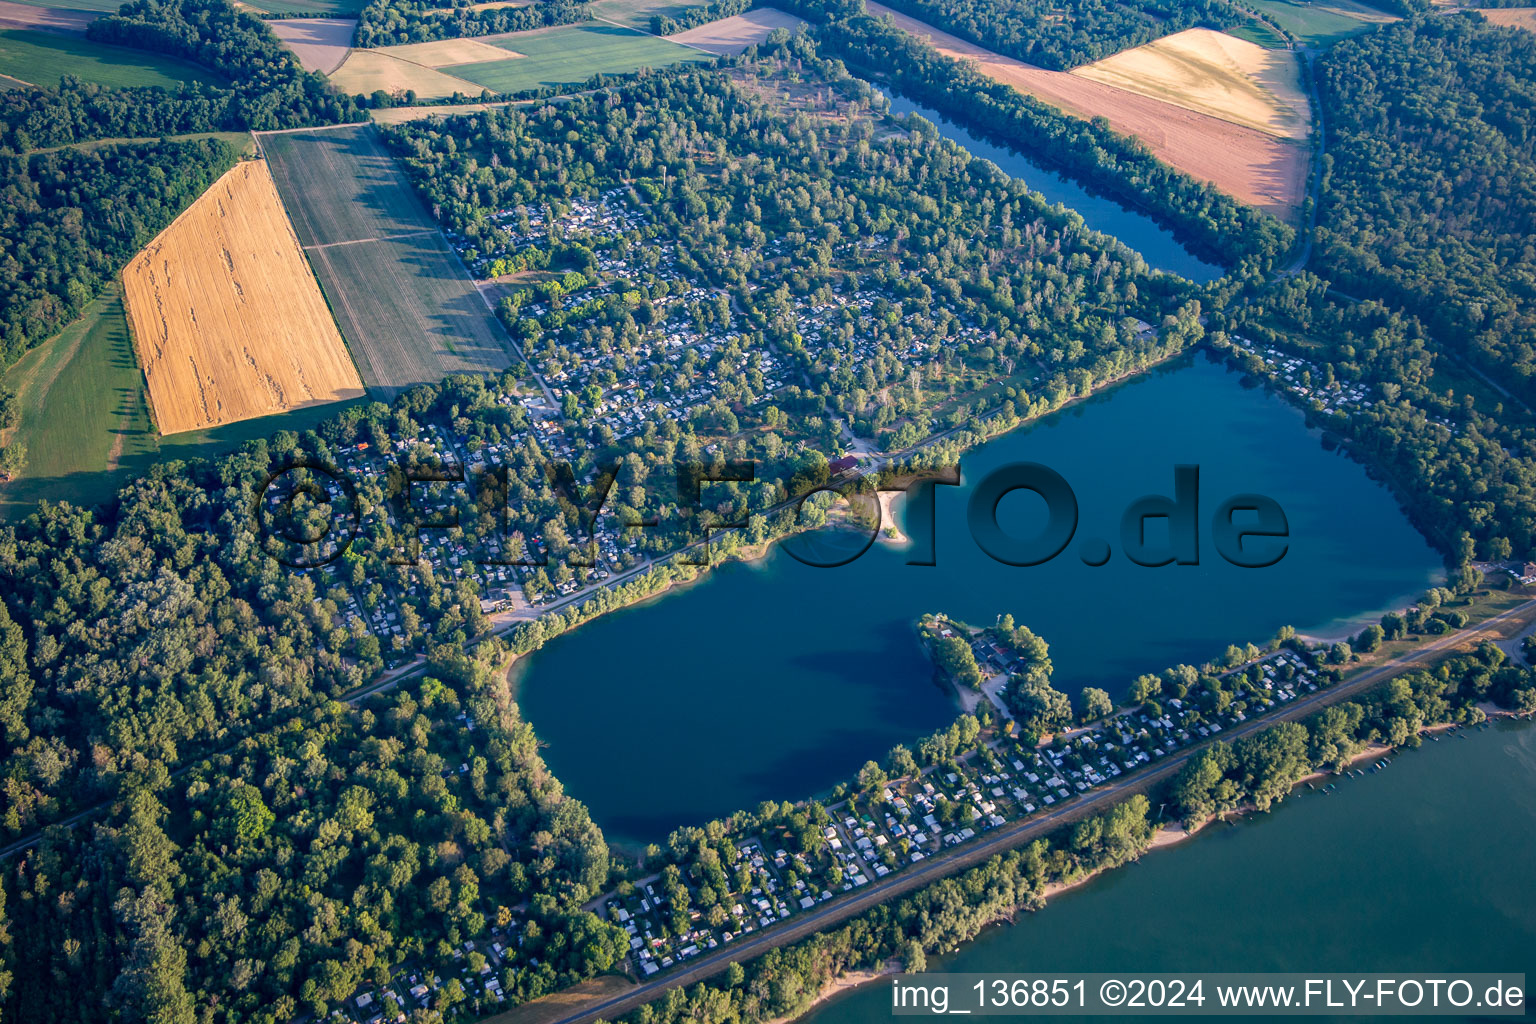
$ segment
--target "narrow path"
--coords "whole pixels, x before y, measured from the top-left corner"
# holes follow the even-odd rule
[[[1300,247],[1296,258],[1277,276],[1286,277],[1293,276],[1301,272],[1310,260],[1319,213],[1324,156],[1326,145],[1326,129],[1323,110],[1317,85],[1316,51],[1303,45],[1298,52],[1302,55],[1316,121],[1317,147],[1313,162],[1309,191],[1311,205],[1307,223],[1299,234]]]
[[[433,235],[438,233],[436,229],[424,229],[382,236],[315,244],[303,246],[306,251],[318,250],[341,246],[345,246]]]

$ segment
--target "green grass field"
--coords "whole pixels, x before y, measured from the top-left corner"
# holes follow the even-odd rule
[[[42,497],[89,502],[110,492],[124,477],[123,462],[154,450],[153,432],[120,298],[115,287],[91,304],[83,317],[26,354],[4,374],[4,385],[18,394],[19,421],[8,440],[26,445],[27,462],[20,478],[0,486],[0,504],[8,510],[33,505]]]
[[[596,74],[627,74],[644,67],[660,68],[687,61],[712,61],[712,55],[645,34],[606,24],[585,24],[485,40],[524,56],[519,59],[455,65],[445,71],[499,93],[512,93],[549,86],[558,87],[581,84]]]
[[[1372,20],[1380,20],[1386,16],[1360,7],[1361,18],[1350,12],[1358,5],[1341,3],[1333,4],[1292,2],[1294,0],[1251,0],[1252,6],[1259,9],[1292,35],[1313,46],[1323,46],[1368,30]]]
[[[263,146],[279,191],[363,379],[370,388],[392,390],[441,379],[456,372],[488,372],[507,368],[514,357],[496,321],[395,163],[381,147],[372,127],[263,136]]]
[[[1255,20],[1247,25],[1234,28],[1228,30],[1229,34],[1267,48],[1274,49],[1282,49],[1286,47],[1287,41],[1267,24]]]
[[[111,87],[154,86],[173,88],[182,82],[219,83],[218,77],[193,64],[133,49],[98,44],[80,37],[16,29],[0,30],[0,73],[40,86],[55,87],[61,75],[72,74],[84,80]]]
[[[162,438],[154,428],[117,288],[113,286],[74,323],[27,353],[3,374],[3,385],[18,394],[19,422],[5,440],[26,445],[27,462],[19,478],[0,484],[0,517],[13,520],[26,515],[42,500],[91,505],[105,501],[127,481],[146,472],[156,462],[174,459],[210,458],[233,450],[246,441],[284,430],[307,430],[348,406],[368,399],[315,407]]]

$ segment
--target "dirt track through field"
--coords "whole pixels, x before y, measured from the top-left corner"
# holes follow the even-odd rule
[[[130,262],[123,272],[124,299],[159,432],[167,435],[363,395],[362,382],[305,259],[264,160],[240,162]]]
[[[1305,190],[1307,155],[1302,146],[1265,133],[1069,73],[1041,69],[998,54],[938,30],[871,0],[866,1],[871,16],[890,15],[897,27],[929,42],[941,53],[952,58],[974,61],[983,74],[1082,119],[1103,116],[1114,130],[1142,141],[1158,158],[1197,179],[1210,182],[1234,197],[1288,220],[1299,205]]]

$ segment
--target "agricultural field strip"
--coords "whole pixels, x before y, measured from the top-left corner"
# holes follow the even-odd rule
[[[1307,138],[1310,125],[1310,106],[1304,92],[1296,56],[1290,51],[1268,50],[1237,37],[1196,27],[1073,69],[1070,74],[1284,138],[1299,140]]]
[[[642,34],[651,38],[673,43],[699,51],[713,57],[720,55],[716,52],[690,42],[673,37],[659,36],[645,29],[626,25],[613,20],[594,15],[591,20]],[[677,33],[682,35],[687,33]]]
[[[270,159],[294,225],[333,306],[365,381],[372,387],[397,388],[437,380],[456,372],[487,372],[504,369],[519,352],[448,243],[368,126],[355,125],[340,139],[328,134],[264,133],[261,142]]]
[[[281,201],[265,161],[245,161],[236,165],[133,259],[123,272],[124,302],[158,426],[167,435],[360,396],[363,386]]]

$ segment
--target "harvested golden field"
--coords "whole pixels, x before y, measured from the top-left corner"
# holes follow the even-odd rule
[[[1306,140],[1310,127],[1310,104],[1302,88],[1296,55],[1286,50],[1271,50],[1227,34],[1195,27],[1072,70],[1072,74],[1287,139]]]
[[[377,48],[376,52],[430,68],[438,68],[458,64],[477,63],[515,58],[522,55],[472,38],[456,38],[428,42],[390,46]]]
[[[370,94],[378,89],[393,94],[413,90],[420,98],[433,99],[450,97],[457,92],[478,97],[482,87],[425,66],[397,58],[376,50],[353,50],[346,60],[329,78],[333,86],[347,94]],[[502,50],[502,59],[511,55]]]
[[[1536,8],[1528,7],[1524,8],[1495,8],[1483,9],[1479,12],[1491,23],[1506,27],[1522,28],[1531,31],[1536,31]]]
[[[1197,179],[1208,181],[1235,198],[1287,220],[1293,216],[1304,195],[1308,157],[1303,145],[1248,127],[1066,72],[1045,70],[999,54],[940,31],[871,0],[865,2],[871,16],[890,15],[897,27],[927,41],[945,56],[974,62],[981,73],[1084,120],[1102,115],[1113,130],[1139,139],[1161,160]]]
[[[124,299],[159,432],[167,435],[363,395],[362,382],[304,256],[264,161],[245,161],[235,166],[132,260],[123,272]]]
[[[720,55],[737,55],[751,46],[764,43],[773,30],[783,28],[794,31],[804,24],[800,18],[770,7],[756,9],[740,15],[726,18],[666,37],[671,41],[700,48]]]

